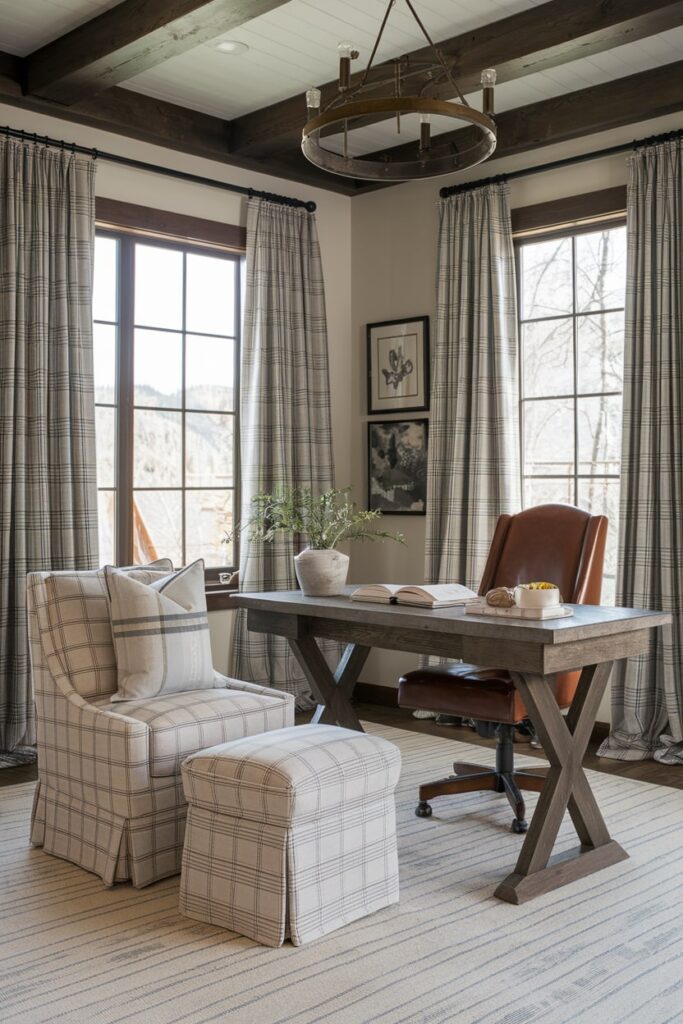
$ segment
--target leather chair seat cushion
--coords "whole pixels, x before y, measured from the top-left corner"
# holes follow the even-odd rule
[[[424,709],[436,712],[487,721],[515,724],[527,717],[526,709],[508,673],[504,670],[480,667],[468,664],[455,663],[418,669],[401,676],[399,684],[399,706],[414,709]]]

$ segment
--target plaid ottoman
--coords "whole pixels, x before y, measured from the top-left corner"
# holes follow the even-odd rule
[[[183,789],[189,805],[182,864],[179,908],[185,916],[231,929],[267,946],[280,946],[287,937],[297,946],[398,901],[398,871],[393,794],[400,770],[400,753],[393,744],[380,738],[330,725],[305,725],[244,738],[200,751],[182,764]]]

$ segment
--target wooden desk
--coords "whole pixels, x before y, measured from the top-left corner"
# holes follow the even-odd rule
[[[403,606],[349,601],[347,596],[308,599],[299,591],[234,595],[234,605],[248,609],[248,629],[286,637],[319,703],[311,721],[363,729],[349,699],[372,647],[441,656],[484,666],[508,668],[524,702],[550,765],[535,811],[513,872],[496,889],[495,896],[517,904],[624,859],[629,855],[610,836],[581,765],[614,661],[647,652],[653,630],[672,621],[668,613],[592,606],[574,606],[574,617],[550,621],[510,620],[464,614],[462,607],[431,611]],[[547,682],[556,672],[583,669],[573,702],[565,718],[561,713]],[[566,810],[568,809],[581,844],[576,850],[549,861]],[[316,643],[318,637],[346,643],[345,651],[335,672],[331,672]]]

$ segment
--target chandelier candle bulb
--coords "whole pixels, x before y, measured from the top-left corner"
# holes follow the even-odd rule
[[[421,151],[429,149],[431,145],[431,119],[429,114],[424,113],[420,115],[420,149]]]
[[[306,103],[308,115],[309,118],[316,116],[320,112],[321,98],[322,97],[321,90],[317,88],[309,88],[306,93]]]
[[[490,117],[494,114],[494,87],[496,83],[497,75],[496,69],[489,68],[482,71],[481,76],[481,82],[483,89],[483,101],[482,106],[484,114]]]
[[[358,57],[358,52],[354,49],[353,44],[346,42],[340,42],[337,48],[339,56],[339,90],[344,91],[348,90],[350,83],[350,68],[351,60]]]

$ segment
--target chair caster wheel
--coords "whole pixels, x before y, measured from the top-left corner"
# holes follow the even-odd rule
[[[528,824],[526,820],[522,819],[513,819],[511,827],[511,832],[519,834],[526,833],[528,829]]]
[[[424,818],[429,818],[432,814],[432,809],[428,802],[422,800],[418,805],[415,811],[416,816]]]

